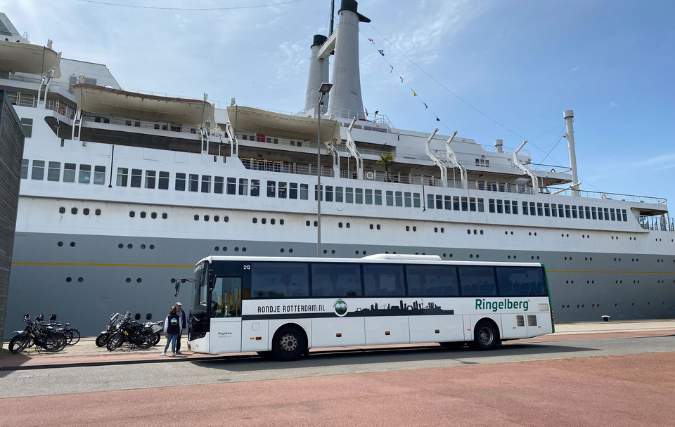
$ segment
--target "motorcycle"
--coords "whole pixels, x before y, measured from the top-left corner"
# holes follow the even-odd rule
[[[110,316],[109,324],[106,325],[106,329],[99,334],[96,339],[95,343],[97,347],[103,347],[107,344],[112,328],[118,323],[120,315],[119,313],[115,313]]]
[[[151,328],[141,324],[131,319],[131,315],[128,311],[118,324],[114,326],[108,339],[106,346],[109,351],[113,351],[125,342],[132,348],[146,349],[151,347],[155,341],[156,337],[156,333]]]

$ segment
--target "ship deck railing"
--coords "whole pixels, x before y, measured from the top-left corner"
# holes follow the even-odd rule
[[[633,195],[595,191],[579,190],[565,189],[565,190],[557,195],[569,196],[573,196],[577,193],[576,195],[581,197],[599,199],[626,201],[631,202],[667,205],[667,199],[658,197],[644,196]],[[542,189],[543,192],[554,192],[561,189],[554,187],[547,187],[546,189]]]
[[[638,217],[638,221],[641,227],[644,229],[656,231],[662,231],[675,232],[675,218],[669,218],[664,215],[660,216],[642,216],[642,215]]]

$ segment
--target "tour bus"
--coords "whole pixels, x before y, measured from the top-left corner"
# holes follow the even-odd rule
[[[504,340],[533,337],[554,332],[554,328],[545,267],[535,263],[513,263],[442,261],[439,256],[378,254],[355,259],[208,256],[198,263],[194,271],[195,281],[189,319],[188,348],[194,352],[216,354],[243,352],[255,352],[281,360],[296,360],[313,348],[437,342],[448,347],[470,343],[478,349],[492,349]]]

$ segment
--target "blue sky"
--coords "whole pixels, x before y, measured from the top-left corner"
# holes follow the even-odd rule
[[[665,197],[675,204],[675,2],[671,0],[628,1],[558,0],[407,1],[361,0],[358,11],[372,19],[372,25],[363,24],[360,48],[363,99],[367,110],[384,112],[397,128],[431,132],[437,125],[445,135],[454,130],[483,144],[492,144],[495,138],[502,138],[506,147],[517,147],[524,136],[534,143],[527,145],[535,163],[568,165],[566,142],[561,136],[564,109],[574,109],[577,159],[582,189]],[[28,32],[32,43],[45,44],[49,37],[64,57],[106,64],[123,88],[196,97],[208,92],[210,100],[228,102],[234,96],[239,104],[294,112],[303,109],[311,35],[327,32],[330,1],[306,0],[286,5],[256,9],[213,11],[168,11],[114,7],[73,0],[0,0],[0,11],[6,13],[20,32]],[[229,7],[280,2],[284,0],[107,0],[112,3],[169,7]],[[388,44],[378,32],[437,80],[468,103],[510,130],[484,117],[437,84]],[[376,51],[383,48],[387,59],[420,97],[415,98]],[[425,101],[442,122],[420,103]]]

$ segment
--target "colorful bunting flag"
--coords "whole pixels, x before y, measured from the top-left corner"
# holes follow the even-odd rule
[[[378,50],[379,53],[383,56],[385,56],[384,52],[382,51],[384,50]]]
[[[371,43],[375,44],[373,39],[372,38],[368,38],[368,39]]]
[[[393,66],[390,65],[391,68],[390,73],[394,72],[393,71]]]
[[[440,120],[437,116],[436,118],[437,119],[435,120],[440,122]]]
[[[404,77],[400,76],[400,79],[402,83],[404,82],[403,78]]]
[[[415,91],[413,90],[414,97],[418,96],[417,95]]]
[[[428,105],[427,104],[423,102],[423,103],[425,106],[425,110],[428,109]]]

